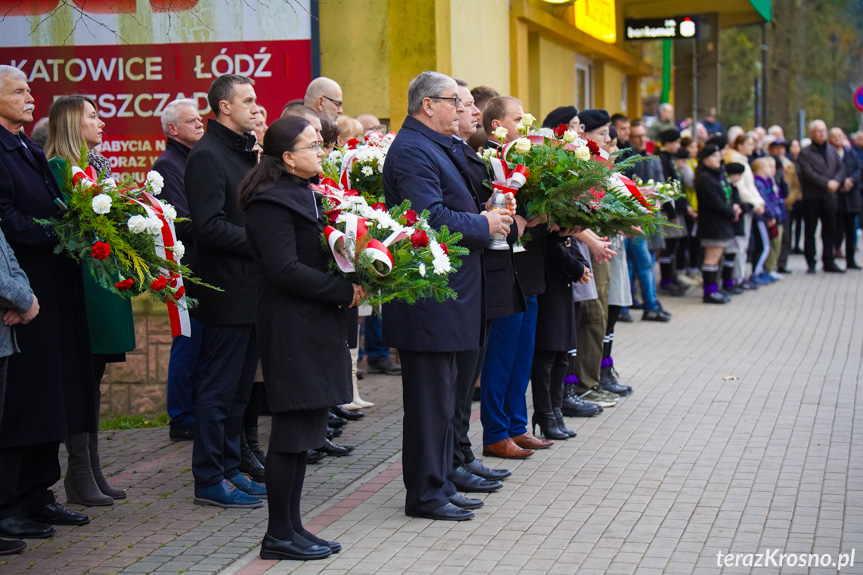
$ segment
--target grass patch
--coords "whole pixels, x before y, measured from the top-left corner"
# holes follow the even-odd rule
[[[100,430],[118,430],[159,427],[165,427],[169,425],[170,417],[166,412],[159,413],[135,415],[124,414],[122,415],[108,415],[101,418],[100,425]]]

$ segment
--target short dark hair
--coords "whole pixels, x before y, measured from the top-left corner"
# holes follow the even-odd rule
[[[499,92],[493,88],[488,86],[482,85],[483,86],[478,86],[471,89],[471,94],[474,99],[476,106],[482,110],[483,110],[486,103],[493,98],[500,96]]]
[[[469,83],[464,80],[458,78],[454,78],[454,79],[456,83],[459,87],[469,88]]]
[[[214,80],[209,89],[207,98],[209,106],[217,118],[220,116],[219,102],[224,101],[231,102],[235,94],[235,90],[234,86],[240,84],[247,84],[254,85],[254,80],[246,76],[231,74],[224,74]]]
[[[238,203],[241,210],[245,211],[251,199],[270,190],[282,176],[287,174],[282,157],[285,152],[292,151],[302,133],[311,124],[304,118],[297,115],[276,119],[268,128],[264,136],[263,151],[259,163],[245,176],[238,189]]]
[[[631,120],[630,124],[631,128],[638,127],[646,127],[645,124],[644,120],[641,118],[636,118],[632,120]]]
[[[499,120],[505,115],[508,103],[512,103],[521,104],[519,99],[509,96],[499,96],[489,99],[483,112],[483,116],[482,120],[483,128],[487,134],[491,135],[493,130],[491,122],[496,119]]]
[[[618,122],[629,122],[629,118],[623,114],[621,113],[617,113],[613,115],[610,118],[612,125],[616,126]]]
[[[339,128],[337,123],[327,118],[321,117],[321,137],[325,145],[333,145],[337,143],[339,132]]]

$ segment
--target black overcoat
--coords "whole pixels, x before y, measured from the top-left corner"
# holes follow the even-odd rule
[[[695,181],[695,188],[698,201],[698,223],[697,236],[701,239],[723,240],[730,239],[735,235],[733,203],[729,194],[727,198],[721,179],[721,171],[704,166],[700,166]]]
[[[246,214],[239,209],[237,202],[237,190],[244,177],[257,164],[257,153],[251,150],[256,140],[252,134],[239,134],[211,119],[208,123],[206,134],[196,143],[187,160],[184,179],[194,235],[194,271],[204,282],[222,289],[221,292],[201,286],[195,286],[194,295],[199,301],[192,313],[201,322],[225,325],[251,324],[255,322],[256,280],[252,258],[244,228]]]
[[[576,338],[577,328],[575,318],[575,306],[573,305],[572,282],[576,282],[583,276],[585,268],[590,264],[585,260],[576,243],[569,238],[563,238],[556,234],[549,234],[545,241],[546,245],[548,282],[546,290],[537,296],[538,305],[535,344],[536,349],[559,351],[569,351],[576,348]]]
[[[354,296],[351,282],[328,272],[329,258],[322,247],[321,238],[324,228],[321,198],[310,189],[307,181],[286,175],[270,190],[253,198],[248,205],[245,225],[258,278],[258,289],[256,322],[257,340],[269,404],[273,413],[328,407],[352,402],[351,357],[348,349],[347,309]]]
[[[3,419],[0,425],[0,448],[4,448],[58,441],[71,434],[98,431],[98,412],[81,268],[73,259],[52,253],[58,242],[52,231],[34,222],[34,218],[47,219],[59,215],[59,208],[54,201],[62,196],[44,154],[29,138],[23,137],[36,162],[31,162],[19,140],[9,131],[0,126],[0,225],[22,268],[27,274],[33,291],[39,300],[40,313],[31,323],[15,328],[21,352],[10,357]]]
[[[842,161],[845,171],[846,178],[852,178],[853,182],[853,186],[851,190],[847,192],[842,191],[842,186],[837,193],[838,201],[838,213],[853,214],[863,211],[863,185],[861,169],[863,168],[857,155],[852,151],[846,151],[843,156]],[[844,187],[844,180],[841,182]]]

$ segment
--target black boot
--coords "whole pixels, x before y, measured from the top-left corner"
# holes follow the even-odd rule
[[[114,499],[101,491],[96,482],[90,462],[89,445],[89,434],[85,432],[70,436],[65,442],[68,453],[68,465],[64,481],[67,499],[68,503],[75,503],[88,506],[105,506],[113,504]]]
[[[265,469],[252,452],[247,441],[245,432],[241,430],[240,436],[241,444],[241,458],[239,468],[240,472],[248,474],[255,481],[259,483],[264,483],[265,479]]]
[[[89,449],[90,463],[96,483],[102,493],[114,499],[126,499],[126,492],[122,489],[111,486],[107,481],[102,472],[101,467],[100,458],[98,452],[98,433],[89,433]]]
[[[576,437],[577,433],[574,431],[566,427],[563,414],[561,408],[557,407],[552,409],[558,428],[562,433],[566,434],[570,437]]]
[[[258,425],[254,426],[249,426],[244,428],[244,434],[250,450],[262,466],[266,466],[266,455],[263,451],[260,445],[258,431]]]
[[[620,384],[613,375],[611,367],[606,367],[601,369],[600,380],[600,386],[603,390],[615,393],[621,396],[626,396],[632,393],[632,387]]]
[[[559,429],[553,413],[540,413],[534,412],[532,419],[533,433],[535,434],[537,425],[539,425],[542,435],[547,439],[555,439],[557,440],[568,439],[570,436]]]

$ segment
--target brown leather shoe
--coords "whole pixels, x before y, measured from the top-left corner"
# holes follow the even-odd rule
[[[517,459],[521,459],[526,458],[532,455],[534,451],[530,449],[524,449],[515,444],[510,437],[489,445],[483,445],[483,456],[493,456],[502,458]]]
[[[518,446],[525,449],[545,449],[550,447],[553,443],[552,441],[539,439],[527,431],[525,434],[511,438],[514,443]]]

